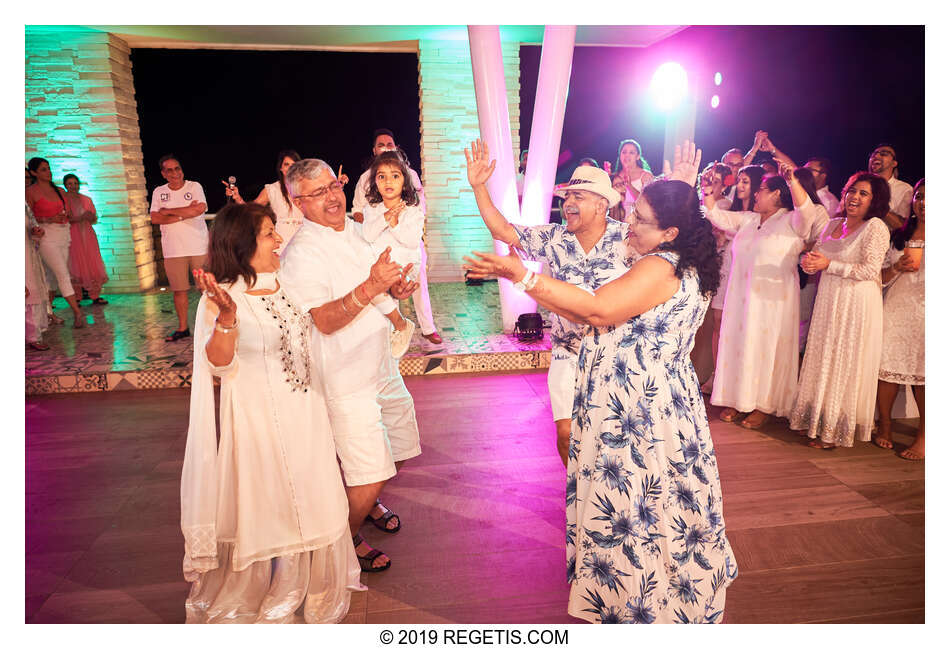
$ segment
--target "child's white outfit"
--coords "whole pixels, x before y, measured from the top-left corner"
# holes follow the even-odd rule
[[[412,262],[413,266],[407,278],[416,282],[422,262],[421,244],[424,226],[424,214],[419,206],[406,206],[399,215],[396,227],[390,227],[385,218],[386,206],[381,202],[376,204],[368,204],[363,210],[363,235],[377,256],[387,247],[391,248],[390,259],[403,266]]]

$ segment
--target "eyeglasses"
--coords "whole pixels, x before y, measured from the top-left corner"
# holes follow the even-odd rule
[[[335,191],[341,191],[343,186],[339,181],[334,181],[326,185],[317,189],[313,193],[297,195],[295,198],[302,199],[318,199],[324,197],[328,191],[332,190]]]
[[[630,220],[633,225],[638,225],[653,226],[658,228],[660,227],[658,223],[654,221],[650,221],[644,220],[635,209],[630,216]]]

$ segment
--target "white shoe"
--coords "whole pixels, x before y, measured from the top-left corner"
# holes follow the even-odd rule
[[[415,323],[408,319],[406,328],[400,331],[394,329],[390,333],[390,344],[392,357],[399,360],[408,350],[415,327]]]

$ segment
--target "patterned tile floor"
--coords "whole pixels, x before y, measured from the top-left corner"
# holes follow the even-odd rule
[[[65,319],[67,324],[51,326],[43,338],[52,348],[44,352],[26,349],[26,390],[27,394],[177,387],[190,385],[193,338],[167,344],[163,338],[176,326],[171,293],[156,290],[142,294],[105,295],[111,304],[104,306],[81,305],[88,326],[79,330],[71,328],[72,316],[61,297],[54,304],[55,313]],[[497,282],[487,282],[479,287],[459,283],[430,284],[430,297],[436,326],[444,341],[442,345],[434,345],[423,339],[417,329],[408,352],[399,366],[404,375],[483,372],[546,368],[550,363],[550,345],[547,328],[543,340],[532,343],[523,343],[502,332]],[[404,300],[400,309],[407,318],[415,319],[411,302]],[[190,295],[190,318],[192,322],[199,295],[193,290]]]

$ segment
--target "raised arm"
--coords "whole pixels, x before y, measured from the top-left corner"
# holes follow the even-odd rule
[[[753,146],[745,155],[743,161],[743,166],[747,166],[751,164],[757,153],[762,147],[764,142],[768,137],[768,132],[760,130],[755,133]]]
[[[527,293],[542,306],[573,321],[598,327],[622,323],[663,303],[675,294],[681,281],[675,276],[673,266],[667,261],[655,255],[649,255],[642,258],[622,276],[602,286],[592,294],[571,284],[542,275],[536,275],[527,281],[528,287]],[[474,252],[475,258],[465,257],[466,263],[463,267],[469,270],[474,277],[485,277],[495,275],[514,281],[524,281],[529,273],[512,250],[506,257],[488,253]]]
[[[795,208],[791,214],[789,223],[795,233],[804,240],[809,239],[812,233],[812,228],[818,216],[817,206],[812,201],[798,179],[794,174],[794,167],[783,161],[779,163],[779,173],[789,186]]]
[[[468,180],[473,190],[480,213],[493,238],[511,245],[518,246],[518,236],[515,229],[495,206],[492,201],[486,185],[495,168],[497,160],[490,160],[488,146],[480,140],[472,142],[471,153],[468,148],[464,151],[466,160]]]

